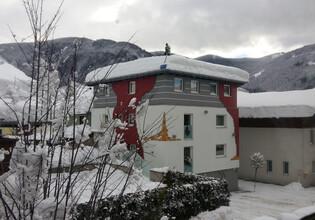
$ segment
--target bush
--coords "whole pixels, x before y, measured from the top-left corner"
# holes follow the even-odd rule
[[[200,212],[213,210],[221,206],[229,206],[229,195],[227,181],[208,177],[193,175],[187,175],[177,172],[169,172],[165,174],[164,179],[168,186],[165,188],[160,188],[149,191],[141,192],[119,196],[115,196],[99,201],[96,212],[90,213],[88,204],[81,204],[76,207],[74,214],[74,219],[102,219],[109,217],[112,219],[159,219],[163,216],[174,217],[178,219],[187,219],[200,213]]]

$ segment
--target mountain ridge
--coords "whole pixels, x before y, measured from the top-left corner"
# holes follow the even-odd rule
[[[315,44],[311,44],[285,53],[277,53],[258,58],[226,58],[215,55],[206,55],[195,58],[197,60],[217,64],[239,68],[246,71],[250,74],[249,82],[241,87],[251,92],[278,91],[301,90],[315,88]],[[107,39],[92,40],[85,38],[67,37],[69,38],[59,38],[48,42],[44,46],[44,51],[51,51],[51,59],[57,64],[61,79],[66,82],[73,65],[73,44],[75,40],[81,41],[77,56],[77,62],[78,82],[83,83],[86,75],[92,71],[110,64],[129,61],[144,57],[157,56],[163,55],[163,51],[148,52],[136,45],[128,42],[118,42]],[[20,49],[24,50],[26,54],[31,54],[33,47],[33,43],[10,43],[6,44],[0,44],[0,55],[9,63],[21,70],[30,77],[31,73],[27,60]]]

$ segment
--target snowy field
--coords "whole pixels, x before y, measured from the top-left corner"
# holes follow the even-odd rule
[[[191,218],[191,220],[211,219],[212,220],[250,220],[254,219],[258,220],[272,220],[281,219],[289,220],[300,219],[297,217],[311,212],[315,212],[315,187],[307,188],[304,189],[299,183],[295,183],[285,186],[281,186],[270,184],[257,183],[256,188],[256,192],[253,192],[254,186],[254,182],[239,180],[239,185],[240,191],[231,193],[231,198],[230,207],[223,207],[211,212],[204,212],[195,217]]]

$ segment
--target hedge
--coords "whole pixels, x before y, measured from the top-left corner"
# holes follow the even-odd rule
[[[164,188],[158,188],[153,190],[128,194],[121,196],[114,196],[98,201],[97,210],[93,212],[90,211],[90,207],[87,203],[76,206],[73,215],[74,219],[104,219],[110,217],[110,219],[159,219],[163,216],[174,217],[177,219],[187,219],[200,213],[200,212],[213,210],[221,206],[229,206],[229,195],[227,181],[204,176],[188,175],[177,172],[170,172],[170,171],[165,174],[164,182],[168,186]]]

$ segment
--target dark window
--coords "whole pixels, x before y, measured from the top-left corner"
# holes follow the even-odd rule
[[[128,123],[129,121],[129,126],[133,126],[134,125],[134,121],[135,117],[134,119],[134,114],[129,114],[129,118]]]
[[[267,172],[272,172],[273,169],[272,164],[272,160],[267,160]]]
[[[283,174],[285,175],[289,175],[289,162],[284,161],[283,164]]]
[[[184,139],[192,139],[192,115],[188,114],[185,114],[184,117]]]
[[[216,126],[219,127],[225,127],[226,125],[226,121],[225,117],[226,119],[225,115],[217,115],[216,118]]]
[[[136,82],[135,81],[131,81],[130,83],[129,81],[129,94],[135,94],[136,90]]]
[[[225,144],[219,144],[217,145],[216,146],[216,156],[219,157],[224,157],[225,155]]]

